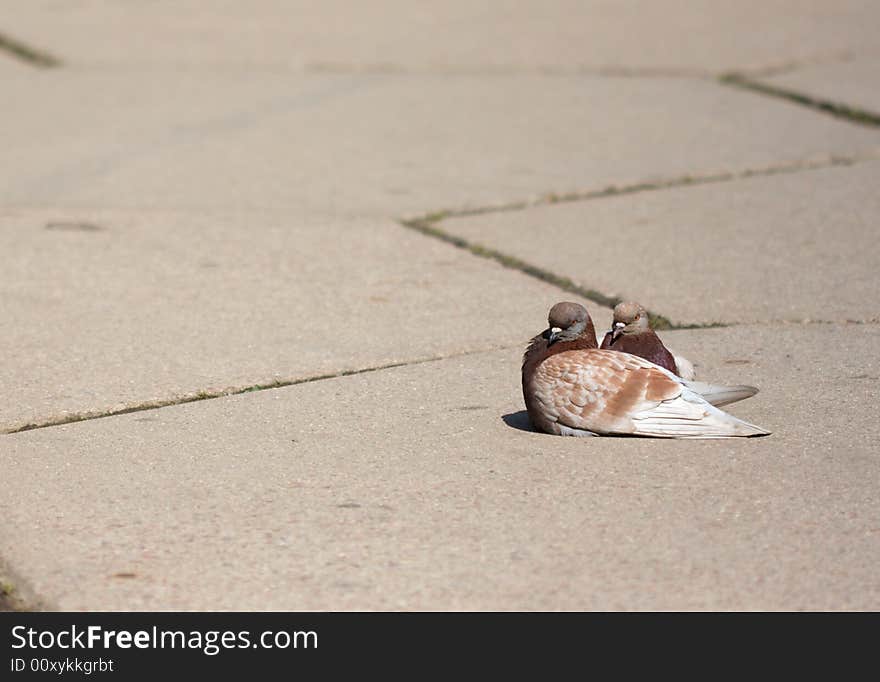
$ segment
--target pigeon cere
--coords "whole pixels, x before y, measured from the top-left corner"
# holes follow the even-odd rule
[[[749,386],[721,386],[686,380],[679,376],[676,360],[649,326],[646,311],[636,303],[622,303],[615,307],[613,329],[605,335],[602,348],[598,348],[592,319],[584,307],[574,302],[560,302],[552,307],[548,316],[548,328],[531,340],[523,358],[522,371],[523,394],[530,421],[537,430],[551,434],[573,436],[624,435],[669,438],[700,438],[705,439],[770,435],[768,431],[726,413],[717,407],[756,395],[759,389]]]

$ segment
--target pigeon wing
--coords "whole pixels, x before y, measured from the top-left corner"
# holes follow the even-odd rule
[[[606,350],[585,350],[560,353],[549,358],[538,367],[535,375],[536,395],[547,417],[556,422],[564,433],[572,432],[577,435],[589,433],[632,435],[677,438],[714,438],[736,436],[761,435],[767,432],[723,412],[710,404],[669,371],[637,356]]]

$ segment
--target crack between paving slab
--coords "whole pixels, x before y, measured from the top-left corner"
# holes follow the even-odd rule
[[[284,379],[238,387],[214,390],[204,390],[189,394],[172,398],[147,401],[109,410],[73,413],[8,428],[0,429],[0,434],[9,435],[28,431],[134,413],[155,410],[190,403],[305,384],[408,366],[424,364],[500,350],[506,350],[515,347],[504,345],[491,345],[486,347],[448,354],[443,354],[409,360],[294,379]]]
[[[402,219],[407,222],[420,220],[432,222],[441,220],[520,210],[541,206],[598,199],[644,192],[733,181],[750,178],[809,171],[835,167],[845,167],[868,161],[880,160],[880,150],[872,150],[862,154],[842,155],[828,155],[773,164],[766,166],[733,171],[717,171],[637,182],[621,185],[610,185],[604,188],[580,190],[559,193],[551,192],[531,198],[481,206],[439,210]]]
[[[713,80],[731,75],[707,69],[684,67],[632,66],[609,64],[582,64],[570,65],[548,64],[428,64],[421,67],[391,62],[373,62],[360,64],[352,62],[314,61],[304,63],[301,69],[304,73],[327,74],[351,73],[357,74],[477,75],[481,76],[506,75],[575,76],[581,75],[614,78],[691,78]],[[62,60],[46,51],[27,44],[0,31],[0,50],[18,60],[39,68],[52,68],[62,66]],[[852,60],[853,56],[849,51],[787,61],[756,68],[739,70],[736,74],[743,77],[764,77],[789,72],[806,66]],[[272,66],[287,68],[286,64],[280,63]]]
[[[329,60],[306,62],[302,67],[303,72],[319,74],[383,74],[455,76],[497,76],[520,75],[555,76],[593,76],[611,78],[684,78],[708,80],[716,80],[726,74],[728,70],[722,71],[690,67],[625,65],[585,63],[571,65],[510,63],[504,64],[449,64],[437,63],[420,65],[402,64],[394,62],[338,62]],[[855,57],[851,51],[838,51],[765,64],[760,66],[739,69],[737,73],[756,78],[782,74],[811,66],[849,61]]]
[[[613,185],[602,189],[546,194],[535,198],[479,207],[442,210],[398,221],[402,226],[426,236],[445,242],[479,257],[488,259],[603,306],[612,308],[624,300],[581,285],[569,278],[532,264],[517,257],[450,233],[439,226],[442,221],[449,219],[523,210],[527,208],[591,200],[658,190],[725,182],[755,177],[798,172],[850,165],[880,158],[880,154],[871,153],[863,156],[838,157],[834,156],[812,160],[803,160],[760,168],[683,176],[676,178],[623,185]],[[730,326],[721,322],[686,324],[676,323],[660,313],[648,311],[652,328],[660,330],[698,329]]]
[[[393,63],[366,63],[326,62],[307,62],[302,69],[307,73],[324,74],[350,74],[456,76],[513,76],[524,75],[547,76],[592,76],[614,78],[684,78],[715,79],[719,75],[712,70],[669,67],[636,67],[608,65],[579,65],[567,66],[546,64],[542,65],[510,64],[474,64],[468,65],[432,64],[421,66],[416,66]]]
[[[477,243],[471,242],[441,229],[435,224],[447,216],[440,214],[433,214],[423,219],[401,220],[402,225],[421,234],[440,240],[467,251],[476,256],[497,262],[505,267],[516,270],[534,278],[557,287],[563,291],[574,294],[604,307],[613,308],[624,300],[580,285],[569,278],[531,264],[516,257]],[[717,323],[709,325],[677,325],[664,316],[648,310],[652,328],[660,330],[671,329],[683,329],[725,326]]]
[[[722,78],[727,75],[734,73],[746,78],[759,78],[770,77],[792,72],[801,69],[816,66],[849,62],[856,58],[856,53],[848,50],[844,50],[810,56],[752,67],[733,69],[729,69],[715,75],[716,78]]]
[[[723,85],[751,91],[764,95],[782,99],[858,125],[873,127],[880,127],[880,114],[827,99],[816,97],[791,89],[765,83],[741,73],[733,72],[720,75],[718,80]]]
[[[857,319],[849,318],[841,319],[789,318],[773,319],[741,323],[744,324],[763,325],[767,326],[778,325],[797,325],[801,326],[816,325],[833,325],[837,326],[854,325],[876,325],[880,324],[880,316],[867,318]]]
[[[56,57],[42,50],[35,48],[15,39],[4,33],[0,32],[0,52],[4,52],[10,56],[18,60],[38,68],[53,68],[61,66],[62,62]]]

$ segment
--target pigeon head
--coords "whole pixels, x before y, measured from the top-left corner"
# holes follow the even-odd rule
[[[592,327],[591,319],[587,311],[582,305],[572,302],[561,302],[554,305],[550,310],[548,317],[548,329],[544,331],[542,335],[548,342],[548,346],[558,341],[569,341],[577,339],[588,327]]]
[[[649,317],[645,309],[637,303],[633,302],[623,302],[614,307],[612,332],[614,339],[621,334],[632,334],[641,332],[650,329],[649,322]]]

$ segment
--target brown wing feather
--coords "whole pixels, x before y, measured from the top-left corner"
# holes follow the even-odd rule
[[[627,354],[604,350],[578,350],[557,354],[545,360],[536,370],[534,376],[537,398],[544,407],[550,420],[571,428],[603,433],[628,433],[632,431],[631,415],[678,396],[683,388],[680,384],[647,361]]]

